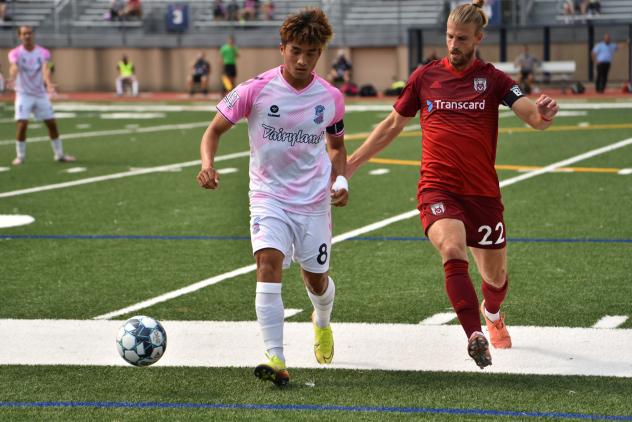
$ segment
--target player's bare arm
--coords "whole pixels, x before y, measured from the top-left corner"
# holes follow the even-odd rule
[[[371,133],[364,143],[351,155],[347,161],[346,174],[349,179],[360,166],[388,146],[393,139],[398,136],[412,117],[402,116],[397,111],[393,110]]]
[[[535,102],[526,97],[522,97],[515,101],[512,106],[512,109],[517,116],[531,127],[538,130],[544,130],[550,126],[554,117],[559,110],[559,106],[555,100],[545,95],[541,95]]]
[[[232,123],[230,122],[218,112],[207,128],[202,138],[200,148],[201,158],[202,164],[201,169],[197,176],[198,185],[206,189],[214,189],[218,188],[220,175],[214,167],[214,158],[217,151],[221,135],[227,131],[232,127]]]
[[[47,90],[51,95],[56,94],[56,86],[52,81],[52,77],[51,72],[48,61],[47,63],[43,64],[42,67],[42,73],[44,82]]]
[[[348,187],[345,180],[339,179],[338,176],[343,176],[344,178],[346,168],[347,156],[346,148],[344,142],[344,135],[338,136],[327,134],[327,140],[328,152],[332,165],[332,177],[335,181],[332,187],[331,198],[331,204],[334,206],[341,207],[346,205],[348,201]]]
[[[14,90],[15,88],[15,82],[17,77],[18,71],[18,65],[15,63],[11,63],[9,69],[9,77],[6,82],[7,88],[7,89],[11,89]]]

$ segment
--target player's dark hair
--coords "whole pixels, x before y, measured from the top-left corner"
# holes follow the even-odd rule
[[[482,8],[484,6],[485,0],[472,0],[472,3],[459,5],[454,9],[451,12],[448,19],[457,24],[465,24],[474,23],[476,27],[476,33],[480,33],[488,23],[488,18]]]
[[[289,15],[284,21],[279,30],[282,45],[286,45],[289,41],[300,44],[318,45],[325,46],[334,33],[325,13],[320,8],[305,8],[296,13]]]

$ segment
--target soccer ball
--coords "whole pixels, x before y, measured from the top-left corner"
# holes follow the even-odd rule
[[[151,365],[159,360],[166,350],[167,340],[166,332],[160,322],[150,317],[144,316],[134,316],[125,322],[119,330],[116,338],[116,342],[119,353],[124,360],[133,365],[138,366],[147,366]]]

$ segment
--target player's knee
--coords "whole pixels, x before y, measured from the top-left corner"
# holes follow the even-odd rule
[[[467,253],[465,247],[451,242],[445,242],[441,244],[439,250],[444,262],[453,259],[467,260]]]
[[[502,288],[505,284],[507,280],[507,271],[503,268],[501,268],[489,273],[485,279],[486,282],[496,288]]]
[[[321,295],[327,290],[328,280],[328,274],[326,273],[319,274],[303,271],[303,278],[306,285],[310,292],[316,295]]]

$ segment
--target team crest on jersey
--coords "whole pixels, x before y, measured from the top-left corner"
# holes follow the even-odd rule
[[[325,107],[321,105],[317,105],[315,108],[315,114],[314,123],[319,124],[323,123],[324,119],[324,113]]]
[[[445,210],[444,204],[441,202],[430,205],[430,208],[433,215],[440,215],[444,214]]]
[[[473,84],[474,86],[474,90],[479,93],[484,93],[487,87],[487,79],[485,78],[474,78]]]
[[[236,90],[233,90],[225,96],[223,101],[228,109],[232,109],[240,98]]]

